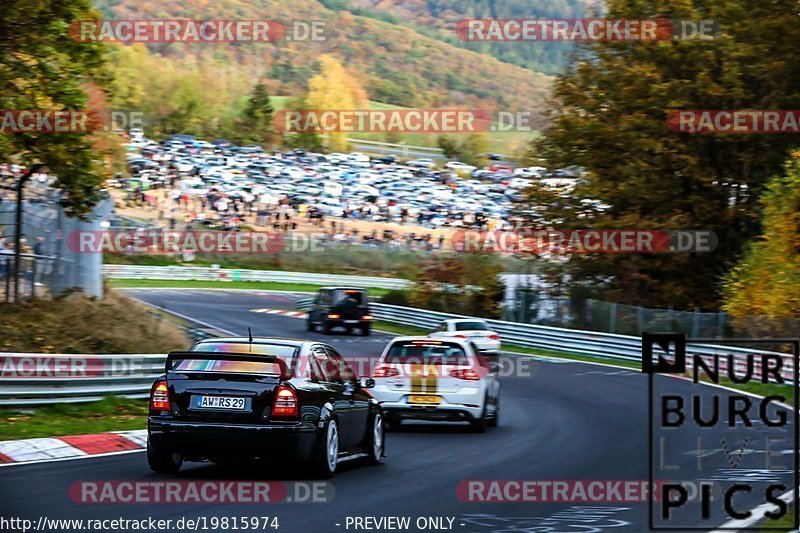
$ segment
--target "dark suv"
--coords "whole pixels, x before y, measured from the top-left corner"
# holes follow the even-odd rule
[[[319,325],[327,335],[333,327],[343,327],[350,334],[354,328],[358,328],[365,337],[369,335],[373,318],[370,313],[368,305],[368,293],[365,289],[333,287],[320,289],[308,314],[307,323],[307,331],[315,331]]]

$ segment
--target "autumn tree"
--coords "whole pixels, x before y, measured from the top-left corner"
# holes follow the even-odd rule
[[[535,189],[525,211],[559,229],[582,228],[633,228],[661,230],[698,229],[715,231],[720,241],[713,253],[623,254],[587,254],[573,256],[561,269],[573,296],[592,297],[653,307],[718,309],[720,302],[720,279],[740,257],[746,243],[759,232],[758,200],[767,179],[778,173],[796,137],[788,135],[674,133],[667,128],[668,111],[679,109],[798,109],[800,105],[800,33],[795,0],[762,3],[745,0],[684,0],[673,2],[650,0],[609,0],[607,17],[615,19],[665,18],[687,20],[713,19],[719,23],[720,33],[712,39],[674,40],[655,42],[597,42],[586,45],[575,63],[555,84],[556,111],[553,124],[536,150],[553,169],[576,165],[585,171],[575,191],[542,204]]]
[[[781,319],[795,319],[795,327],[800,321],[800,151],[786,163],[785,175],[773,178],[768,184],[761,200],[763,211],[763,233],[748,247],[743,259],[727,276],[724,292],[725,299],[724,309],[744,326],[755,326],[754,334],[776,333],[791,336],[796,334],[796,326],[792,332],[789,328],[765,331],[766,324],[752,323],[748,318],[759,321],[759,317],[776,327],[781,324]]]
[[[324,110],[347,111],[365,109],[367,105],[366,94],[359,84],[333,56],[323,55],[320,59],[320,73],[312,78],[309,82],[307,101],[309,109],[319,111]],[[343,151],[347,149],[347,134],[342,132],[328,133],[327,145],[330,151]]]
[[[266,86],[263,82],[258,82],[254,87],[251,93],[239,124],[240,131],[239,139],[248,144],[255,143],[270,145],[274,143],[275,137],[275,133],[272,121],[274,111]]]
[[[431,257],[423,263],[421,271],[417,277],[408,298],[412,306],[431,310],[497,319],[501,314],[501,305],[505,287],[499,276],[503,267],[495,257],[483,254],[470,254],[448,254]]]
[[[68,32],[70,24],[82,20],[99,18],[88,0],[4,0],[0,5],[0,109],[15,110],[89,111],[89,97],[85,89],[94,83],[105,81],[103,48],[101,44],[80,42],[71,38]],[[100,197],[100,186],[104,175],[101,162],[94,151],[92,136],[84,133],[1,132],[0,137],[0,160],[15,161],[26,167],[42,163],[57,179],[55,186],[63,191],[63,204],[69,213],[79,215],[87,213]]]
[[[323,142],[321,134],[315,131],[299,131],[301,132],[291,133],[284,136],[283,142],[288,146],[313,152],[321,152],[323,147]],[[288,100],[287,104],[287,108],[298,112],[308,111],[310,107],[305,97],[299,96]]]

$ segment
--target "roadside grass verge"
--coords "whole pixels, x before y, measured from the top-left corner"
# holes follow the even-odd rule
[[[312,293],[317,292],[321,285],[294,283],[247,281],[176,280],[151,280],[129,279],[112,279],[107,281],[110,286],[118,288],[146,288],[150,287],[161,288],[210,288],[233,289],[268,290],[295,292],[307,292]],[[369,296],[382,296],[391,290],[380,288],[367,288]]]
[[[43,299],[17,304],[0,304],[0,349],[4,352],[78,354],[166,353],[172,350],[185,349],[191,342],[181,326],[169,316],[158,313],[108,288],[103,299],[90,298],[78,292],[50,300]],[[47,406],[15,407],[0,408],[0,440],[95,433],[114,430],[141,429],[146,425],[147,399],[107,398],[101,401],[73,404],[59,404]]]
[[[184,263],[176,257],[164,255],[136,255],[104,254],[104,264],[121,264],[145,266],[173,266],[206,267],[217,265],[224,269],[242,269],[283,271],[392,277],[414,279],[425,256],[422,252],[407,250],[395,250],[360,248],[354,250],[349,248],[331,248],[321,252],[283,252],[279,254],[198,254],[192,263]]]
[[[60,404],[31,408],[0,408],[0,441],[45,437],[100,433],[108,431],[116,431],[142,429],[146,427],[148,399],[107,398],[99,401],[76,404]]]
[[[0,304],[0,352],[78,354],[166,353],[171,350],[184,348],[191,341],[180,327],[163,317],[152,313],[150,309],[112,290],[107,290],[103,298],[89,298],[78,291],[52,300],[43,299],[15,304]]]

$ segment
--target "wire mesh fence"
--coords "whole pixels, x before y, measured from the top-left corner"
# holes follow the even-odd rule
[[[3,253],[0,256],[0,300],[7,303],[16,299],[31,299],[51,294],[52,280],[54,272],[55,258],[51,257],[28,254],[22,254],[19,259],[19,269],[17,270],[16,258],[13,254]],[[18,275],[14,274],[18,271]]]
[[[800,331],[800,319],[793,318],[765,317],[754,316],[737,319],[724,312],[683,311],[671,309],[650,308],[589,299],[583,300],[553,297],[540,290],[523,287],[516,290],[512,299],[506,303],[503,316],[505,320],[533,324],[638,336],[643,332],[666,331],[685,333],[695,338],[752,337],[796,337]]]
[[[71,235],[80,231],[98,231],[105,225],[111,209],[110,201],[101,201],[84,220],[68,217],[59,201],[60,193],[52,188],[40,187],[26,187],[24,200],[22,204],[21,231],[19,242],[19,267],[17,268],[16,252],[15,247],[17,243],[16,198],[6,193],[0,203],[0,301],[16,301],[27,298],[61,294],[71,288],[78,288],[91,296],[102,296],[102,254],[83,254],[71,247],[69,241]]]

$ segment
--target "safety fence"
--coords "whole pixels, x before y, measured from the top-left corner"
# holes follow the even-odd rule
[[[165,355],[143,354],[106,355],[20,353],[5,353],[0,357],[2,361],[0,383],[0,406],[30,406],[60,403],[73,403],[99,400],[109,396],[146,397],[155,378],[164,372]]]
[[[183,280],[230,281],[251,281],[308,284],[332,286],[341,285],[378,288],[397,289],[408,287],[412,282],[403,279],[366,276],[359,276],[280,271],[236,269],[229,269],[206,267],[164,266],[111,265],[104,265],[102,272],[105,277],[113,279]]]

